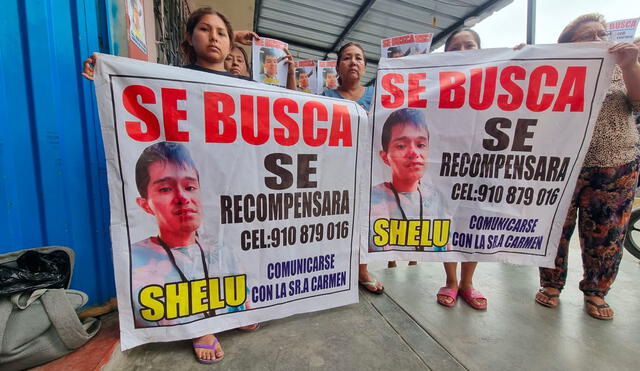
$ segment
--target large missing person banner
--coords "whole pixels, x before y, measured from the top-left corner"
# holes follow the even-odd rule
[[[311,95],[224,76],[105,55],[98,56],[95,84],[108,169],[112,240],[123,350],[148,342],[186,339],[298,313],[325,309],[357,302],[357,273],[356,212],[358,142],[367,124],[365,112],[354,102]]]
[[[363,201],[363,217],[370,226],[361,231],[361,244],[368,247],[365,260],[500,261],[539,266],[552,266],[565,217],[582,162],[589,145],[594,125],[611,78],[614,63],[604,43],[528,46],[522,50],[500,49],[454,52],[381,60],[377,76],[376,99],[370,124],[373,128],[368,200]]]

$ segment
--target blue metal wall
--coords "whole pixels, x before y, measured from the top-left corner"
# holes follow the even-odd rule
[[[93,305],[115,295],[109,232],[108,198],[104,156],[92,83],[81,78],[82,60],[99,49],[98,38],[100,31],[107,28],[96,10],[102,0],[3,0],[0,12],[0,233],[1,237],[0,253],[45,245],[62,245],[72,247],[77,254],[72,287],[87,292]]]

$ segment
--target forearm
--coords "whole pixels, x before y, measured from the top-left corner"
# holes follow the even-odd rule
[[[286,85],[287,89],[293,90],[297,90],[295,76],[295,71],[288,70],[287,80],[287,84]]]
[[[640,64],[637,60],[636,62],[628,66],[622,70],[623,75],[623,79],[627,90],[627,95],[629,100],[634,101],[640,101]]]

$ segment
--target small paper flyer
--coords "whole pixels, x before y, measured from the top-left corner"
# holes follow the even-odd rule
[[[252,70],[255,81],[277,86],[286,87],[288,68],[286,64],[286,55],[285,50],[288,46],[288,44],[275,39],[265,38],[261,38],[259,41],[253,40],[252,51]]]
[[[318,94],[317,87],[318,89],[317,77],[316,60],[302,60],[295,62],[295,71],[296,87],[298,91],[303,92],[309,93]]]
[[[381,40],[381,58],[395,58],[418,54],[425,54],[429,53],[433,35],[432,33],[428,33],[424,34],[410,34],[384,39]]]
[[[338,83],[336,67],[336,61],[318,61],[318,94],[322,93],[322,91],[326,89],[330,90],[334,90],[338,87]]]
[[[627,19],[614,21],[607,23],[607,30],[610,32],[609,41],[616,42],[633,42],[636,31],[640,18],[633,18]]]
[[[129,20],[129,38],[142,52],[147,53],[146,40],[144,24],[144,12],[142,0],[127,0],[127,8]]]

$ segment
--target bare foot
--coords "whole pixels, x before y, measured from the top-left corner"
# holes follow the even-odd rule
[[[479,310],[485,310],[488,304],[487,300],[478,290],[474,290],[473,285],[464,285],[461,280],[459,289],[459,293],[468,304],[473,308]]]
[[[598,296],[585,296],[584,297],[586,308],[587,313],[591,316],[598,319],[605,320],[611,320],[614,316],[614,312],[609,306],[604,299]]]
[[[454,302],[457,300],[453,297],[447,295],[437,294],[437,301],[442,304],[446,306],[451,306],[456,303]],[[457,296],[458,289],[458,285],[456,284],[447,284],[446,287],[447,288],[452,290],[452,293],[456,293]]]
[[[397,266],[396,261],[388,261],[388,268],[396,268]]]
[[[254,331],[258,330],[261,326],[261,323],[256,323],[251,325],[243,326],[239,327],[240,330],[247,331]]]
[[[559,298],[560,290],[552,287],[543,287],[537,292],[535,297],[535,301],[541,305],[551,308],[555,308],[559,303]]]
[[[199,360],[208,361],[214,361],[223,357],[224,353],[219,342],[217,342],[216,336],[212,334],[208,334],[201,337],[195,338],[192,339],[196,356]],[[201,348],[196,347],[196,345],[204,345],[211,346],[215,343],[216,344],[215,349]]]
[[[381,293],[384,289],[383,285],[372,276],[371,276],[366,267],[364,269],[362,268],[359,269],[359,282],[364,285],[367,290],[374,293],[379,292]],[[373,285],[367,285],[371,282],[375,282],[375,286]]]

